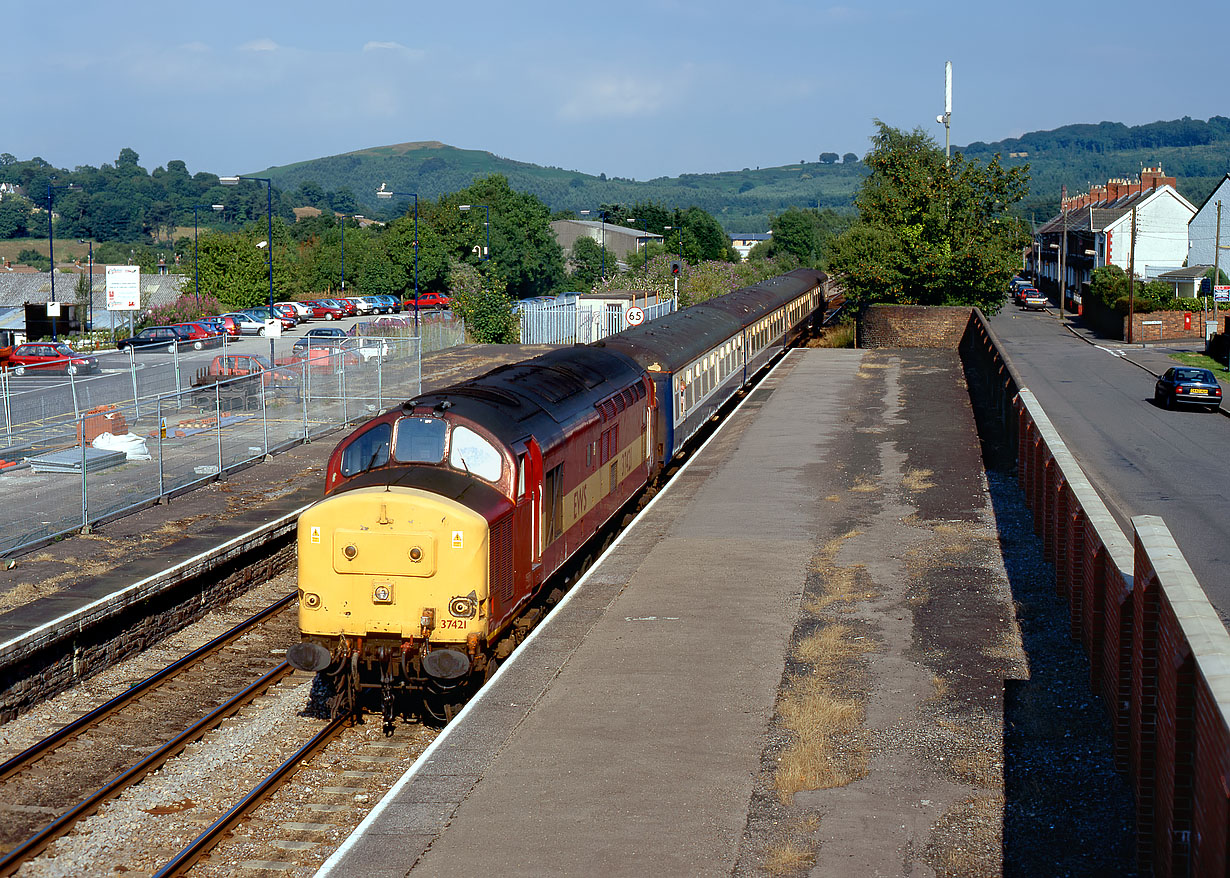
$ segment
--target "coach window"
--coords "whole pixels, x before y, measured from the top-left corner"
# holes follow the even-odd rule
[[[499,452],[488,441],[472,430],[461,424],[453,428],[449,461],[451,467],[476,475],[490,482],[498,481],[501,474],[501,458]]]
[[[392,429],[388,423],[382,423],[355,437],[343,451],[340,465],[341,475],[349,477],[387,463],[389,459],[389,451]]]
[[[402,417],[397,423],[397,432],[393,458],[400,463],[426,463],[437,464],[443,461],[445,450],[446,422],[437,418]]]

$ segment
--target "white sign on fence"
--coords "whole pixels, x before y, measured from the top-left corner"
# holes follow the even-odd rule
[[[626,313],[626,320],[629,326],[638,326],[645,320],[645,312],[639,307],[634,306],[628,309]]]
[[[1230,302],[1230,286],[1224,285],[1217,285],[1213,287],[1214,293],[1214,300],[1218,302]]]
[[[106,310],[122,310],[132,311],[140,309],[140,267],[133,265],[108,266],[106,268]]]

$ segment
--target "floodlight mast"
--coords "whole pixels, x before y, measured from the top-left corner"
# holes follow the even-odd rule
[[[952,111],[952,61],[947,61],[945,65],[945,98],[944,113],[936,117],[938,122],[945,126],[945,148],[946,162],[950,160],[950,122]]]

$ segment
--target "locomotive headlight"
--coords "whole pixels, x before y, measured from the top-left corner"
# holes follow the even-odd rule
[[[342,553],[347,560],[354,560],[358,553],[357,547],[353,544],[349,544],[342,549]]]
[[[453,617],[460,618],[473,618],[476,612],[476,602],[474,598],[467,596],[459,596],[451,599],[449,606],[449,612]]]
[[[319,607],[321,602],[319,595],[312,593],[303,593],[302,598],[302,602],[304,606],[310,609],[314,609]]]
[[[411,561],[416,563],[421,561],[423,557],[423,551],[420,546],[415,546],[409,549],[408,556]]]
[[[373,591],[373,601],[377,603],[392,603],[392,585],[385,583],[375,584]]]

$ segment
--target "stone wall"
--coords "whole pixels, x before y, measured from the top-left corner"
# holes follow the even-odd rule
[[[856,344],[862,348],[935,348],[956,349],[971,319],[971,307],[888,305],[872,305],[861,314],[858,321]]]

